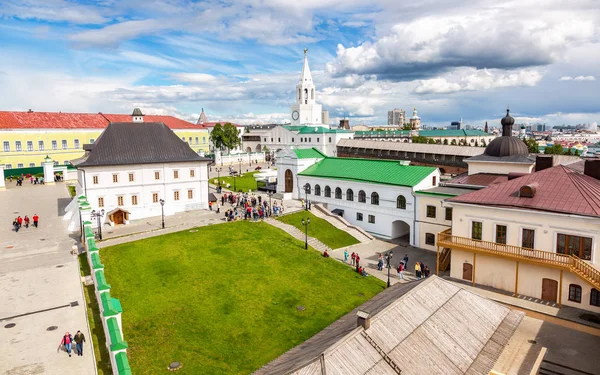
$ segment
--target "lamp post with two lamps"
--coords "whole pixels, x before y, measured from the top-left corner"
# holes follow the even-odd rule
[[[310,218],[305,219],[307,220],[303,219],[302,219],[301,223],[305,228],[305,249],[308,249],[308,237],[307,233],[308,229],[308,225],[310,224]]]
[[[97,220],[98,236],[99,240],[102,240],[102,234],[101,219],[104,215],[105,211],[106,210],[102,209],[98,211],[92,210],[91,215],[92,218],[96,218]]]
[[[389,251],[386,255],[386,259],[388,271],[387,287],[389,288],[391,284],[390,279],[391,261],[391,260],[393,256],[393,251]]]
[[[164,218],[164,203],[165,203],[164,199],[160,199],[159,201],[161,206],[162,224],[162,229],[166,228],[165,227]]]

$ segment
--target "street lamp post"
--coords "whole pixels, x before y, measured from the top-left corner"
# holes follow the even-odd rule
[[[241,177],[242,171],[242,158],[238,158],[239,166],[239,174]]]
[[[102,236],[101,219],[104,215],[105,211],[106,210],[102,209],[97,212],[94,210],[92,210],[91,215],[92,218],[96,218],[97,220],[98,234],[99,240],[102,240]]]
[[[391,251],[386,254],[387,267],[388,269],[388,274],[387,287],[389,288],[391,284],[390,281],[390,280],[391,260],[393,255],[393,251]]]
[[[308,247],[308,236],[307,234],[308,226],[310,223],[310,218],[305,219],[307,220],[303,219],[302,219],[301,223],[305,228],[305,249],[309,248]]]
[[[161,206],[162,222],[162,229],[166,228],[165,227],[164,218],[164,203],[165,203],[164,199],[160,199],[159,201]]]

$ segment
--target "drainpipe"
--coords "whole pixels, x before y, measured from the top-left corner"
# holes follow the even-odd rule
[[[86,172],[83,168],[82,170],[84,175],[84,180],[83,178],[84,184],[84,194],[87,198],[87,185],[86,176]]]
[[[415,246],[414,244],[416,244],[415,238],[416,232],[416,218],[417,212],[416,199],[416,195],[413,190],[411,193],[413,197],[413,205],[414,209],[413,218],[413,235],[411,239],[412,239],[412,244],[409,243],[410,245]]]

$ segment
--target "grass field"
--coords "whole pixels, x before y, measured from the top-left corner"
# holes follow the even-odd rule
[[[245,173],[240,177],[235,177],[235,191],[239,191],[248,192],[248,190],[257,191],[257,183],[253,176],[260,171],[254,171],[252,172]],[[221,174],[220,179],[223,187],[226,187],[228,183],[231,185],[230,189],[234,191],[234,178],[230,176]],[[210,179],[210,183],[215,186],[218,185],[214,183],[215,180],[219,180],[215,177]]]
[[[291,214],[282,216],[277,219],[283,222],[292,225],[304,232],[305,230],[304,226],[301,224],[301,220],[310,217],[311,222],[308,226],[308,236],[316,238],[323,243],[333,249],[339,248],[359,243],[360,242],[346,232],[336,228],[331,224],[325,220],[317,217],[308,211],[302,211]]]
[[[124,310],[123,317],[124,336],[129,345],[128,355],[134,374],[155,374],[165,372],[169,363],[180,360],[184,367],[177,374],[248,374],[315,334],[343,315],[384,289],[384,283],[373,277],[363,278],[338,261],[324,258],[316,251],[303,249],[304,244],[282,231],[262,222],[236,222],[199,228],[195,233],[184,231],[102,249],[101,254],[107,278],[112,286],[111,295],[120,299]],[[303,306],[305,311],[298,311],[297,306]]]

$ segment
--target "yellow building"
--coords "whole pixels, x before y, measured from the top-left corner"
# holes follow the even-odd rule
[[[110,122],[132,122],[134,115],[118,114],[99,114],[47,112],[0,112],[0,163],[5,164],[6,175],[10,175],[10,169],[34,167],[39,167],[47,155],[58,164],[67,164],[71,160],[83,156],[83,145],[94,142]],[[196,125],[172,116],[144,115],[140,112],[135,113],[145,122],[162,122],[170,128],[196,152],[209,152],[209,132],[205,125]]]

